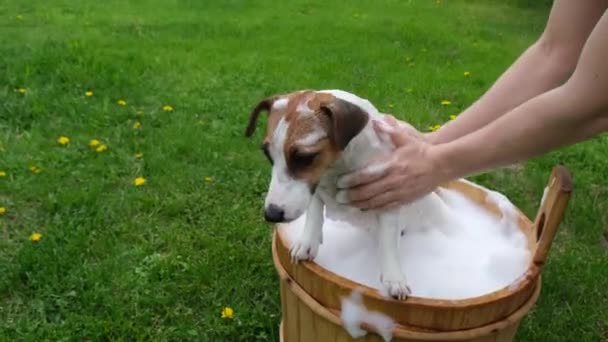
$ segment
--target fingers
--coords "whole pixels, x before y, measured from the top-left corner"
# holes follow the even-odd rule
[[[383,177],[388,173],[389,165],[385,162],[371,164],[360,170],[356,171],[343,175],[338,179],[337,184],[338,189],[345,189],[354,187],[373,182]]]
[[[398,126],[398,122],[396,118],[392,115],[388,114],[384,116],[384,120],[389,126],[396,127]]]

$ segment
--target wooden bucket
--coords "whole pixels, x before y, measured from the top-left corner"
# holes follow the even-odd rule
[[[529,268],[523,276],[507,287],[482,296],[460,300],[438,300],[411,296],[405,302],[382,297],[377,290],[354,282],[329,271],[310,261],[293,264],[290,259],[289,248],[279,229],[275,230],[272,249],[274,264],[280,279],[282,318],[280,331],[282,342],[330,341],[354,341],[343,327],[340,316],[341,298],[349,296],[357,287],[362,290],[363,303],[368,310],[381,312],[395,320],[392,341],[512,341],[523,318],[535,304],[541,290],[541,272],[557,229],[567,206],[572,188],[570,174],[566,168],[559,166],[553,169],[547,188],[545,198],[539,209],[534,223],[519,211],[519,228],[525,233],[532,256]],[[486,200],[487,190],[468,182],[454,181],[442,186],[460,192],[495,215],[502,215],[500,209],[491,201]],[[383,341],[373,327],[363,324],[362,328],[370,333],[355,341]]]

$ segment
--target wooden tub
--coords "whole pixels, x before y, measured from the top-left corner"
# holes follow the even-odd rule
[[[563,167],[555,167],[551,175],[545,197],[534,222],[527,218],[523,213],[519,212],[519,227],[526,236],[532,257],[528,270],[522,277],[507,287],[482,296],[460,300],[439,300],[415,297],[409,297],[405,302],[382,297],[377,290],[351,281],[325,269],[313,262],[292,263],[289,254],[289,248],[279,228],[275,230],[272,249],[274,264],[280,279],[282,316],[281,327],[281,341],[287,342],[328,341],[355,341],[344,329],[340,318],[341,298],[349,296],[355,288],[362,289],[363,303],[367,309],[384,313],[396,322],[393,332],[393,341],[511,341],[515,335],[521,321],[535,303],[540,293],[541,283],[541,272],[557,229],[561,221],[571,193],[571,180],[568,170]],[[463,194],[495,215],[502,215],[500,209],[491,201],[486,200],[487,190],[468,182],[454,181],[444,185]],[[370,333],[356,341],[383,341],[373,328],[364,324],[362,328]]]

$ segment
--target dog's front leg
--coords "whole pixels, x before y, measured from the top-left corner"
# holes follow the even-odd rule
[[[390,296],[396,299],[405,300],[411,292],[404,273],[402,272],[399,249],[400,234],[399,209],[384,212],[379,214],[378,240],[381,265],[381,271],[380,280]]]
[[[296,262],[302,260],[311,260],[315,258],[317,254],[319,246],[322,242],[322,228],[324,221],[324,204],[319,195],[315,193],[309,205],[304,228],[296,240],[292,244],[290,251],[292,261]]]

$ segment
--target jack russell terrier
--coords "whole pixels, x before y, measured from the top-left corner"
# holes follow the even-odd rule
[[[272,174],[268,192],[265,201],[265,219],[272,223],[291,222],[306,213],[305,227],[291,246],[290,253],[294,262],[314,259],[323,240],[322,228],[325,216],[330,219],[345,221],[369,229],[376,234],[380,253],[380,280],[390,296],[404,301],[411,292],[399,259],[399,244],[401,231],[415,228],[446,227],[453,222],[450,210],[436,192],[432,193],[410,204],[388,209],[363,211],[357,208],[340,204],[336,201],[337,178],[341,175],[366,166],[372,159],[390,153],[395,147],[388,137],[379,137],[373,128],[372,120],[380,120],[384,117],[370,102],[355,95],[341,90],[328,90],[320,91],[304,90],[265,98],[251,111],[246,137],[254,133],[259,114],[264,111],[269,112],[266,134],[262,147],[264,153],[272,165]]]

